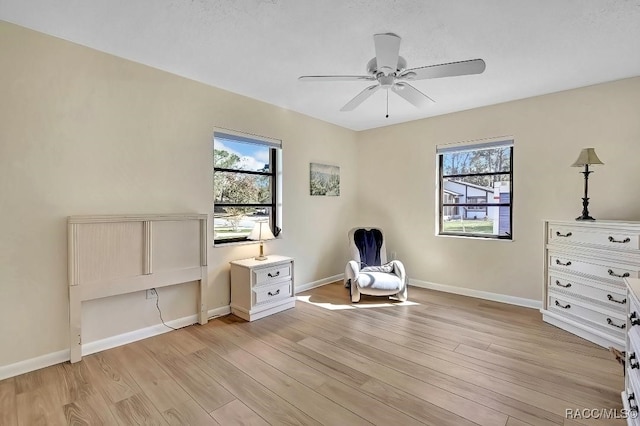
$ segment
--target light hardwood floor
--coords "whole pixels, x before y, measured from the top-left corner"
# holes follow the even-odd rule
[[[347,290],[338,282],[300,294],[295,308],[251,323],[229,316],[89,356],[76,364],[65,363],[0,381],[0,425],[70,424],[281,425],[287,424],[324,425],[503,425],[625,425],[625,420],[566,420],[566,409],[621,409],[620,392],[623,387],[622,368],[608,351],[543,322],[536,310],[410,287],[408,303],[400,304],[365,296],[358,305],[350,305]]]

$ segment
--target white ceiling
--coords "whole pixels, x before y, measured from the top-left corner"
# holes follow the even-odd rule
[[[553,92],[640,75],[640,0],[296,0],[0,0],[0,19],[11,22],[214,86],[289,109],[355,130],[372,128]],[[364,74],[367,61],[375,56],[372,34],[392,31],[402,37],[400,53],[407,60],[409,68],[476,58],[485,59],[487,66],[484,74],[412,82],[416,87],[437,101],[419,110],[393,93],[389,93],[389,118],[385,118],[386,91],[380,90],[353,112],[339,112],[341,107],[371,82],[298,82],[297,76],[324,74]]]

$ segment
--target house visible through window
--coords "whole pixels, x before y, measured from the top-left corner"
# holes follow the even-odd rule
[[[513,170],[512,166],[513,140],[499,141],[464,145],[458,144],[441,146],[437,148],[439,179],[438,195],[439,203],[439,234],[505,239],[512,239],[512,208],[513,190],[512,186]]]
[[[215,132],[213,146],[214,244],[245,241],[258,220],[268,222],[276,237],[279,232],[279,192],[281,142],[265,138],[229,133]]]

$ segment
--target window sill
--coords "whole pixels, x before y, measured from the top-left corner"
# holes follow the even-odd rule
[[[436,237],[451,238],[465,239],[480,240],[488,241],[509,242],[513,242],[514,238],[513,237],[509,239],[503,238],[493,238],[487,237],[469,236],[458,235],[444,234],[436,234],[435,233]]]
[[[212,245],[212,247],[217,248],[229,247],[233,246],[252,245],[260,244],[258,243],[261,241],[253,240],[244,240],[246,241],[225,242],[221,242],[215,243],[215,241]],[[269,241],[276,241],[282,239],[282,237],[276,237],[275,240],[264,240],[266,244],[269,244]]]
[[[254,244],[258,244],[260,242],[258,241],[250,241],[246,240],[248,241],[225,242],[219,242],[217,243],[215,242],[211,245],[215,248],[244,245]]]

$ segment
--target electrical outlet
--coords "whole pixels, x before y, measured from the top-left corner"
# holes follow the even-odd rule
[[[146,292],[146,299],[153,299],[157,298],[157,292],[155,288],[151,288],[153,289],[147,289]]]

